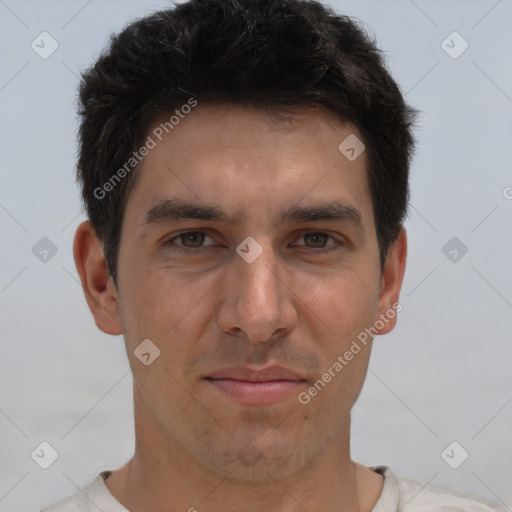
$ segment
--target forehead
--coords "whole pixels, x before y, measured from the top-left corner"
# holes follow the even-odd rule
[[[334,120],[319,109],[293,116],[284,117],[254,108],[229,105],[198,105],[190,114],[169,121],[171,116],[164,114],[153,122],[146,135],[153,140],[154,146],[143,160],[139,175],[128,202],[139,211],[139,223],[152,216],[164,200],[178,198],[190,204],[219,205],[226,215],[218,218],[247,222],[257,214],[261,218],[284,218],[283,212],[298,204],[338,203],[358,211],[364,225],[373,219],[366,167],[366,156],[364,152],[352,162],[340,151],[339,146],[348,136],[362,138],[356,128],[349,123]],[[301,216],[295,211],[296,218]]]
[[[323,148],[327,150],[332,149],[333,141],[337,149],[337,140],[344,135],[355,134],[362,139],[356,127],[347,121],[338,119],[325,108],[318,106],[308,108],[303,107],[294,114],[283,111],[266,111],[251,105],[217,104],[208,103],[197,107],[186,115],[179,116],[163,113],[149,126],[148,133],[159,147],[159,151],[153,152],[150,160],[160,153],[165,145],[181,146],[182,157],[192,154],[195,158],[200,156],[190,144],[191,138],[204,149],[233,150],[243,148],[244,154],[248,156],[251,148],[258,151],[260,143],[268,146],[284,143],[303,147],[304,151]],[[270,156],[267,151],[263,156]]]

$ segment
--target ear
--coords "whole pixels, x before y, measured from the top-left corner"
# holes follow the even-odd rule
[[[402,308],[398,305],[400,291],[405,271],[407,252],[407,238],[405,229],[402,227],[397,238],[389,247],[381,277],[381,284],[379,302],[379,319],[383,320],[378,324],[384,324],[382,328],[375,327],[378,334],[387,334],[395,327],[397,319],[396,312]]]
[[[107,334],[118,335],[123,333],[119,312],[118,295],[108,269],[102,246],[90,221],[84,221],[78,227],[74,237],[73,252],[75,263],[87,302],[98,328]]]

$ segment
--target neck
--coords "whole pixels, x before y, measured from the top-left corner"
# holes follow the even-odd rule
[[[139,405],[135,410],[136,447],[134,456],[126,465],[111,474],[104,482],[112,495],[131,512],[143,512],[147,510],[154,512],[168,512],[170,503],[173,510],[207,512],[222,512],[243,510],[251,512],[318,512],[327,510],[349,512],[370,512],[381,494],[383,481],[381,476],[362,465],[352,462],[350,455],[350,417],[320,456],[291,474],[277,476],[266,468],[263,476],[256,478],[237,478],[237,471],[226,474],[215,471],[195,458],[170,436],[164,433],[145,416],[149,412]]]

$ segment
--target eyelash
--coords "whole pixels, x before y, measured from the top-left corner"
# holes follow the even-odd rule
[[[314,253],[319,254],[324,254],[339,250],[345,245],[340,241],[335,239],[332,235],[319,231],[308,231],[306,232],[302,232],[299,239],[306,235],[311,235],[315,234],[326,235],[334,240],[335,244],[328,246],[328,248],[308,248],[313,250]],[[195,233],[203,234],[208,237],[209,236],[207,233],[200,231],[191,231],[183,231],[164,242],[163,246],[173,246],[175,240],[180,238],[184,235]],[[207,248],[208,247],[188,248],[184,248],[180,245],[172,247],[179,252],[184,253],[198,252]]]

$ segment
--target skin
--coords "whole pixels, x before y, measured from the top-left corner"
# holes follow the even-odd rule
[[[270,512],[371,511],[382,492],[383,477],[350,458],[350,412],[361,391],[369,364],[371,341],[306,405],[299,403],[296,393],[265,406],[241,405],[204,380],[210,372],[230,366],[249,366],[257,370],[275,364],[291,368],[307,380],[299,390],[304,392],[326,372],[366,327],[370,327],[398,301],[408,252],[404,228],[388,251],[385,266],[381,269],[364,153],[352,163],[337,148],[350,132],[362,139],[355,126],[328,118],[320,108],[285,120],[250,107],[199,105],[148,153],[128,198],[122,226],[118,265],[118,291],[109,276],[101,244],[88,221],[78,227],[74,244],[74,256],[87,300],[98,327],[107,334],[123,334],[133,375],[136,446],[133,458],[104,481],[111,494],[132,512],[177,510]],[[160,200],[173,197],[217,205],[235,218],[234,224],[193,219],[144,224],[145,213]],[[349,223],[322,221],[276,224],[279,209],[333,201],[346,201],[361,212],[364,232]],[[249,265],[234,250],[249,235],[261,245],[263,253]],[[160,348],[160,356],[147,367],[136,358],[133,351],[146,338]],[[163,245],[182,230],[202,231],[206,236],[198,240],[177,237],[172,245]],[[389,333],[397,323],[394,316],[377,334]],[[300,231],[330,235],[314,239]],[[339,247],[323,255],[318,249]],[[245,460],[241,453],[255,456]]]

